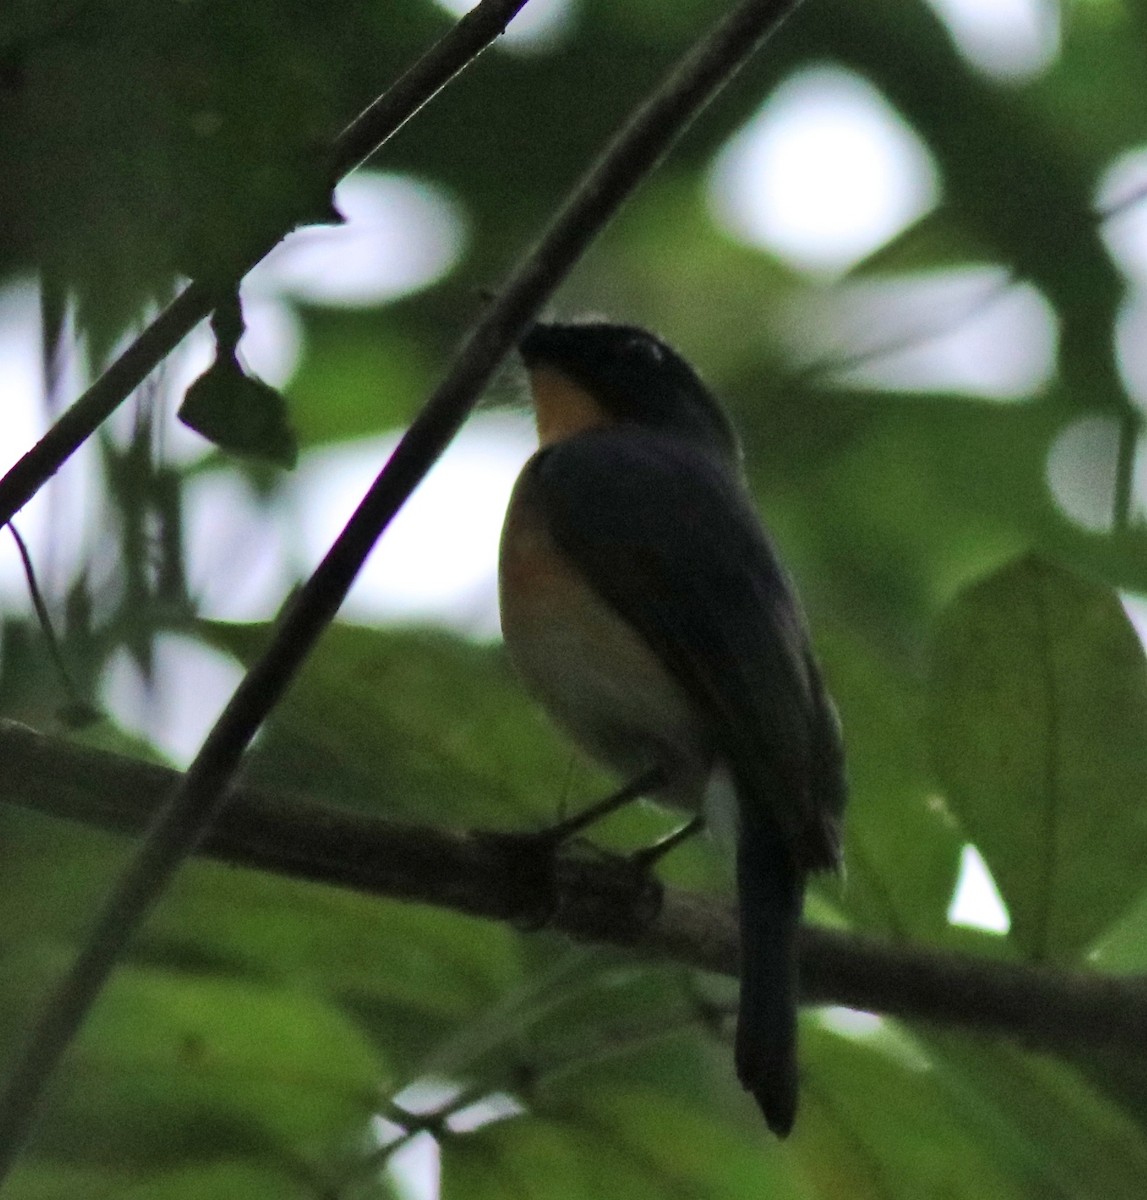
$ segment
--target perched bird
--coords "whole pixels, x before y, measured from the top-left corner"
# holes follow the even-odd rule
[[[741,990],[735,1045],[736,1073],[778,1136],[790,1132],[796,1109],[797,941],[807,875],[840,866],[840,825],[846,793],[840,726],[813,656],[799,601],[753,506],[742,472],[738,438],[721,406],[679,354],[641,328],[595,322],[533,325],[518,347],[528,373],[540,445],[516,482],[502,534],[499,581],[502,627],[509,654],[526,687],[578,747],[627,782],[656,771],[660,782],[651,798],[704,816],[710,827],[734,846],[741,949]]]

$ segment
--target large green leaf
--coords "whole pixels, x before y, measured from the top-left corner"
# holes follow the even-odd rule
[[[695,1197],[699,1200],[742,1197],[749,1189],[787,1200],[808,1196],[790,1157],[761,1132],[732,1128],[705,1107],[650,1088],[616,1087],[598,1094],[587,1105],[498,1122],[470,1137],[447,1141],[443,1148],[443,1196],[522,1196],[586,1198],[611,1195]]]
[[[212,1160],[221,1156],[254,1156],[272,1161],[323,1160],[363,1139],[389,1075],[381,1057],[353,1021],[315,990],[135,962],[118,968],[54,1082],[32,1146],[37,1154],[50,1159],[141,1171],[149,1164]],[[0,1053],[7,1060],[46,989],[56,982],[71,955],[70,947],[43,943],[5,952],[6,969],[0,983],[3,1038]]]
[[[899,273],[934,271],[946,268],[991,263],[995,256],[993,250],[980,242],[954,219],[954,214],[942,207],[932,210],[863,260],[849,274],[854,277],[893,276]]]
[[[315,1184],[303,1170],[272,1169],[239,1162],[192,1166],[155,1175],[140,1181],[120,1194],[118,1200],[233,1200],[237,1197],[247,1200],[308,1200],[315,1195]]]
[[[524,1118],[502,1121],[468,1137],[447,1141],[442,1154],[442,1200],[492,1200],[496,1197],[512,1197],[517,1200],[588,1200],[605,1195],[663,1195],[667,1179],[628,1159],[596,1135],[534,1115]]]
[[[278,784],[434,824],[533,825],[557,810],[567,786],[572,755],[544,723],[513,676],[499,648],[474,646],[450,635],[415,629],[372,629],[341,624],[329,629],[273,718],[268,734],[255,757],[262,776]],[[214,624],[202,626],[204,637],[248,663],[265,647],[269,627]]]
[[[805,1071],[801,1112],[791,1140],[817,1196],[847,1196],[862,1200],[910,1200],[925,1196],[942,1196],[955,1200],[1026,1195],[1001,1158],[980,1153],[976,1133],[952,1109],[925,1055],[894,1026],[885,1026],[864,1036],[846,1036],[812,1025],[803,1040]]]
[[[932,795],[922,720],[921,684],[904,666],[898,671],[888,654],[880,655],[842,625],[820,629],[818,644],[841,715],[847,753],[850,796],[846,816],[845,868],[843,882],[828,881],[823,889],[854,924],[889,934],[936,940],[948,934],[947,907],[956,878],[963,839],[959,827]]]
[[[455,1024],[483,1011],[523,977],[520,936],[505,927],[443,912],[197,860],[181,871],[166,899],[136,941],[137,958],[156,968],[257,981],[266,986],[301,987],[343,1012],[353,1011],[400,1074],[410,1073]],[[0,975],[0,1027],[11,1032],[29,1018],[42,993],[43,962],[55,963],[75,947],[125,851],[124,840],[16,810],[0,810],[0,876],[3,880],[0,941],[7,962],[28,961],[32,975],[13,969]],[[51,879],[68,879],[68,888],[44,886]]]
[[[394,1067],[392,1081],[403,1082],[457,1025],[484,1011],[522,978],[523,966],[519,934],[503,926],[420,906],[384,901],[318,885],[293,883],[255,872],[238,872],[211,864],[198,864],[176,887],[150,928],[148,952],[170,962],[205,960],[218,970],[234,971],[312,990],[351,1012]]]
[[[1138,1195],[1147,1159],[1147,1143],[1135,1122],[1071,1067],[1016,1049],[962,1034],[912,1033],[887,1020],[878,1027],[847,1037],[814,1028],[804,1040],[808,1071],[802,1117],[792,1141],[824,1196],[877,1197],[1057,1197],[1068,1200],[1090,1197],[1129,1200]]]
[[[1013,939],[1033,959],[1069,959],[1083,952],[1143,891],[1147,847],[1147,676],[1142,648],[1116,596],[1052,563],[1026,556],[964,592],[945,614],[936,632],[930,728],[935,761],[948,800],[988,862],[1011,914]]]
[[[42,1161],[26,1157],[17,1163],[7,1184],[7,1189],[13,1200],[57,1200],[61,1197],[82,1196],[91,1200],[109,1200],[120,1197],[124,1189],[132,1186],[138,1174],[122,1169],[104,1169],[88,1166],[74,1166]]]
[[[992,1046],[979,1039],[931,1032],[922,1039],[938,1072],[937,1089],[948,1098],[953,1111],[970,1126],[985,1158],[1007,1164],[1016,1180],[1025,1180],[1026,1194],[1074,1200],[1084,1197],[1132,1199],[1140,1194],[1147,1169],[1147,1144],[1140,1121],[1105,1094],[1105,1089],[1069,1065],[1010,1046]]]
[[[301,1168],[285,1166],[281,1169],[239,1161],[192,1165],[158,1172],[132,1173],[69,1167],[33,1162],[17,1169],[7,1189],[11,1200],[61,1200],[65,1197],[82,1197],[86,1200],[237,1200],[312,1200],[315,1194],[315,1184]]]

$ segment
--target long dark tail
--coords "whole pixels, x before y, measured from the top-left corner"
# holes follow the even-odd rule
[[[743,1086],[754,1096],[772,1132],[785,1137],[793,1125],[797,1103],[797,946],[805,878],[779,832],[764,822],[744,824],[738,835],[737,876],[741,946],[740,1002],[735,1047],[736,1071]]]

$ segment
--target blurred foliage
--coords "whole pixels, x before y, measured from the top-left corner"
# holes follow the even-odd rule
[[[1105,532],[1083,530],[1054,502],[1048,456],[1062,433],[1087,413],[1111,417],[1129,470],[1141,422],[1117,369],[1112,328],[1130,287],[1106,251],[1095,199],[1101,177],[1147,130],[1147,2],[1063,0],[1060,57],[1029,82],[993,80],[968,63],[923,0],[810,0],[700,120],[579,265],[556,302],[559,312],[602,311],[656,328],[686,352],[729,403],[743,432],[750,480],[801,586],[848,735],[853,786],[845,884],[819,883],[809,909],[845,927],[1014,959],[1146,971],[1147,682],[1142,653],[1114,591],[1147,592],[1147,532],[1106,460],[1092,464],[1120,505]],[[197,862],[182,873],[75,1046],[9,1194],[15,1199],[391,1196],[380,1123],[432,1082],[444,1196],[934,1197],[1141,1197],[1147,1172],[1147,1064],[1142,1056],[1055,1060],[994,1042],[884,1022],[863,1030],[810,1012],[803,1021],[803,1111],[789,1143],[773,1144],[732,1077],[725,1024],[712,1015],[733,997],[725,983],[524,932]],[[449,24],[435,3],[11,0],[0,11],[0,278],[39,273],[51,331],[68,296],[93,367],[182,272],[209,276],[271,230],[326,216],[322,147]],[[808,370],[819,302],[851,282],[814,280],[721,232],[706,206],[704,180],[717,151],[793,71],[831,62],[875,84],[930,149],[942,184],[942,204],[852,273],[887,283],[967,265],[992,265],[1042,292],[1059,322],[1055,378],[1037,394],[1008,404],[944,392],[862,390],[831,370]],[[346,309],[298,304],[304,354],[284,393],[301,450],[396,429],[412,416],[468,321],[618,122],[723,4],[583,1],[552,45],[488,51],[386,146],[373,164],[441,187],[467,221],[466,253],[442,281],[384,305]],[[499,650],[448,632],[334,627],[256,747],[250,773],[325,800],[452,826],[536,826],[605,785],[597,775],[569,775],[569,755],[519,693]],[[184,555],[192,482],[233,473],[271,509],[282,480],[270,467],[211,456],[186,466],[164,454],[164,430],[179,402],[159,378],[137,397],[129,436],[103,434],[84,567],[50,591],[77,696],[64,695],[39,631],[22,610],[2,614],[0,713],[141,756],[159,751],[110,723],[76,735],[61,717],[77,699],[99,704],[108,663],[121,651],[154,680],[156,635],[174,628],[249,662],[267,629],[202,621]],[[126,853],[123,841],[3,807],[0,811],[0,1060],[10,1053]],[[975,842],[1013,919],[1004,938],[953,926],[947,918],[963,848]],[[720,890],[725,868],[697,841],[664,864],[672,882]],[[641,845],[666,827],[663,814],[634,809],[600,832],[613,845]],[[798,355],[789,316],[810,322]]]
[[[181,422],[224,451],[290,469],[297,464],[298,446],[285,401],[281,394],[265,382],[247,373],[239,359],[238,346],[245,331],[240,298],[235,290],[219,302],[210,318],[216,354],[212,363],[188,388],[177,415]]]
[[[946,617],[936,637],[934,741],[938,773],[950,801],[976,845],[985,853],[1009,902],[1013,938],[1034,960],[1073,959],[1118,918],[1142,891],[1141,866],[1147,856],[1147,812],[1142,811],[1142,783],[1147,774],[1147,682],[1140,646],[1117,598],[1037,559],[1023,559],[970,590]],[[1113,822],[1111,812],[1126,813],[1131,819]]]

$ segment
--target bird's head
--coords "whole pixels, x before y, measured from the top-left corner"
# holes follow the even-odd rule
[[[653,334],[638,327],[597,322],[559,324],[535,323],[521,340],[519,350],[528,372],[542,446],[591,427],[632,425],[684,439],[734,466],[741,461],[736,433],[722,407],[688,363],[679,354]]]

